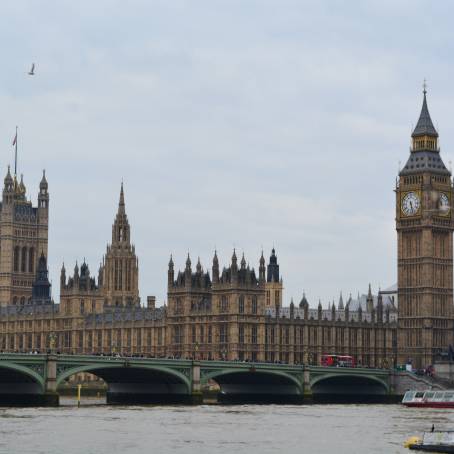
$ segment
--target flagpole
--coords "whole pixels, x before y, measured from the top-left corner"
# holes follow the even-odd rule
[[[18,128],[16,125],[16,130],[15,147],[15,160],[14,173],[16,177],[17,175],[17,144],[18,138],[17,136]]]

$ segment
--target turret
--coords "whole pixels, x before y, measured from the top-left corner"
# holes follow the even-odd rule
[[[303,296],[299,304],[300,309],[301,308],[305,308],[304,307],[308,306],[308,302],[306,298],[305,292],[303,290]]]
[[[340,310],[344,310],[344,305],[343,301],[342,292],[340,292],[340,295],[338,305],[338,309]]]
[[[246,261],[244,256],[244,252],[243,251],[242,258],[240,264],[241,264],[241,268],[242,270],[246,269]]]
[[[18,189],[18,191],[21,197],[21,199],[25,200],[26,189],[23,178],[23,174],[21,174],[21,177]]]
[[[215,284],[219,283],[219,263],[217,255],[217,251],[215,249],[213,260],[212,269],[213,283]]]
[[[290,309],[290,319],[294,319],[294,305],[293,298],[291,298]]]
[[[318,320],[321,320],[322,318],[322,307],[321,300],[319,300],[318,309]]]
[[[102,263],[100,263],[98,271],[98,287],[102,287],[103,286],[103,282],[104,268]]]
[[[237,258],[235,248],[233,251],[231,266],[231,281],[232,283],[236,283],[238,279],[238,271]]]
[[[79,285],[79,268],[76,260],[76,264],[74,269],[74,273],[73,277],[75,286],[77,288]]]
[[[50,293],[51,285],[48,279],[48,275],[47,260],[43,252],[42,252],[38,262],[36,277],[32,289],[32,303],[40,305],[41,304],[47,304],[51,303],[51,295]]]
[[[263,254],[263,250],[260,258],[259,271],[259,282],[265,282],[265,270],[266,272],[265,264],[265,260]]]
[[[190,287],[192,283],[191,281],[192,279],[192,273],[191,262],[189,253],[188,251],[187,261],[186,259],[185,276],[185,285],[186,287]]]
[[[377,307],[377,320],[380,325],[383,321],[383,300],[381,291],[380,290],[378,294]]]
[[[198,259],[196,267],[196,272],[198,275],[202,274],[202,268],[200,260],[200,257],[198,257]]]
[[[44,214],[44,210],[48,210],[49,206],[49,202],[48,183],[45,174],[45,170],[43,170],[43,174],[39,187],[38,204],[38,208],[39,208],[41,213]]]
[[[64,263],[62,265],[60,279],[60,286],[62,290],[66,285],[66,272],[65,268]]]
[[[14,181],[11,175],[10,170],[10,166],[8,166],[7,174],[6,175],[4,180],[3,197],[3,203],[4,205],[12,203],[14,191]]]
[[[367,312],[371,313],[374,307],[373,297],[372,295],[371,288],[371,284],[369,283],[368,293],[366,303],[366,308]]]
[[[173,287],[174,281],[174,264],[173,259],[171,254],[168,266],[168,288],[169,288]]]
[[[272,251],[267,268],[267,282],[279,282],[279,266],[277,262],[277,257],[275,253],[275,249],[273,247]]]

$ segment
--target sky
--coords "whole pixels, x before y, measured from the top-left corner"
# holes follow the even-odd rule
[[[284,304],[299,302],[304,290],[312,307],[321,299],[324,308],[340,295],[365,293],[370,282],[374,291],[396,283],[395,181],[399,168],[408,158],[411,132],[421,110],[423,78],[427,78],[429,111],[440,134],[441,154],[447,166],[454,155],[454,89],[452,84],[454,47],[453,6],[449,2],[403,1],[180,0],[80,1],[3,0],[0,4],[0,177],[14,161],[12,142],[16,124],[19,128],[18,173],[23,173],[28,195],[36,203],[42,169],[46,169],[50,195],[49,268],[55,301],[59,301],[59,275],[63,260],[68,272],[85,258],[92,273],[96,273],[110,237],[122,179],[132,237],[139,259],[141,300],[145,303],[147,295],[156,295],[159,304],[165,303],[169,255],[173,254],[176,269],[183,269],[189,250],[194,268],[198,257],[209,270],[216,247],[221,267],[229,265],[234,246],[256,270],[262,248],[267,259],[274,245],[285,287]],[[36,62],[35,77],[26,75],[32,62]]]

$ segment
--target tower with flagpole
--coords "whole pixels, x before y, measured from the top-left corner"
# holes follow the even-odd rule
[[[14,149],[14,174],[11,176],[11,170],[8,166],[4,182],[0,207],[0,306],[30,304],[32,300],[32,287],[36,276],[38,261],[42,255],[47,263],[48,247],[48,226],[49,200],[48,185],[44,170],[39,186],[37,206],[33,206],[32,202],[27,200],[26,188],[22,174],[18,179],[18,126],[12,143]]]

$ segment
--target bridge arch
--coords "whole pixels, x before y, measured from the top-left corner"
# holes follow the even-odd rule
[[[215,370],[202,374],[202,383],[205,384],[211,379],[219,385],[220,391],[218,398],[221,401],[277,401],[281,402],[286,400],[291,401],[301,400],[303,393],[302,381],[297,377],[283,371],[263,369],[256,369],[252,367],[248,369],[244,368],[230,368]]]
[[[34,370],[26,365],[15,363],[8,361],[0,361],[0,402],[9,405],[21,404],[26,405],[32,404],[36,399],[44,393],[45,389],[44,365],[37,366],[38,370]],[[39,367],[43,368],[40,375]]]
[[[310,382],[311,392],[315,399],[326,400],[336,399],[352,401],[359,401],[378,400],[382,399],[389,394],[390,388],[388,382],[380,377],[375,376],[371,374],[364,374],[344,373],[340,374],[332,373],[329,373],[314,377]]]
[[[140,364],[130,364],[123,361],[119,362],[112,361],[111,363],[95,364],[82,364],[67,368],[57,375],[57,386],[63,383],[63,381],[76,374],[86,372],[102,378],[108,386],[107,403],[134,403],[184,401],[186,397],[191,395],[191,379],[180,371],[160,365]]]

